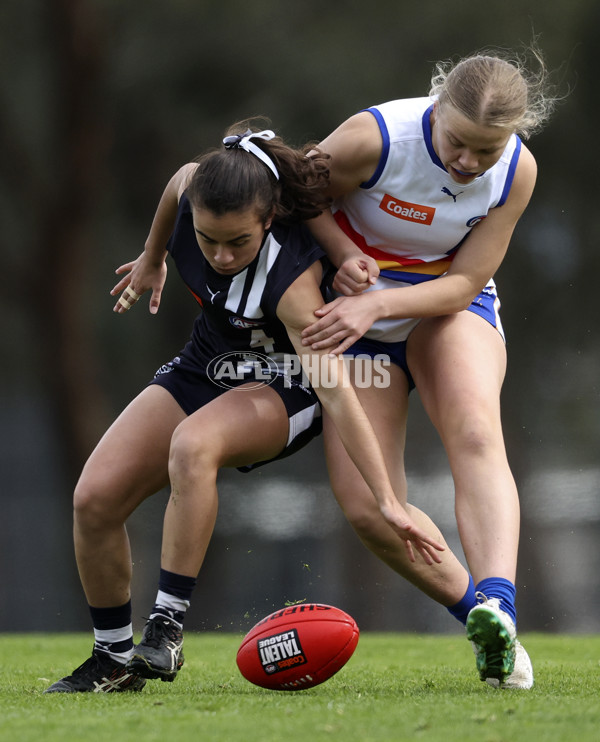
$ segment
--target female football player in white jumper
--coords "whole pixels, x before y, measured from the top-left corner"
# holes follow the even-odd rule
[[[428,532],[438,534],[424,514],[406,502],[407,492],[403,456],[409,390],[415,385],[445,447],[454,481],[457,525],[470,573],[456,569],[452,580],[439,581],[439,571],[427,572],[420,563],[410,563],[398,547],[326,415],[324,422],[325,442],[331,481],[338,500],[363,542],[393,568],[450,610],[465,625],[475,650],[480,678],[495,686],[529,688],[534,683],[530,659],[516,638],[515,585],[520,516],[517,490],[507,460],[501,424],[499,399],[506,368],[506,350],[493,277],[506,253],[513,229],[531,197],[536,177],[536,162],[521,140],[544,123],[555,102],[545,93],[547,78],[542,58],[533,50],[541,68],[534,76],[519,62],[511,62],[494,53],[472,55],[454,66],[437,64],[429,97],[390,101],[353,115],[318,146],[331,156],[329,194],[335,199],[332,210],[315,219],[310,228],[339,270],[334,283],[339,297],[316,312],[318,319],[302,333],[305,346],[347,355],[387,353],[394,362],[391,388],[356,389],[379,438],[395,489],[415,522]]]
[[[224,146],[181,168],[169,182],[160,202],[142,255],[116,270],[124,275],[111,293],[121,295],[114,310],[122,315],[147,291],[151,291],[150,311],[157,312],[166,275],[166,256],[170,254],[187,287],[202,307],[189,342],[175,359],[161,367],[152,381],[111,426],[85,465],[74,496],[74,533],[77,564],[92,618],[95,640],[92,656],[72,673],[53,684],[46,692],[107,692],[142,689],[146,677],[173,680],[183,662],[182,623],[213,529],[217,512],[216,476],[221,467],[248,468],[290,454],[319,432],[322,402],[352,458],[369,484],[384,519],[405,545],[408,561],[415,559],[446,572],[438,554],[445,547],[415,524],[395,496],[376,437],[348,379],[343,360],[322,351],[308,351],[301,346],[301,334],[323,302],[321,285],[326,257],[303,221],[321,213],[330,203],[323,193],[328,177],[328,157],[288,147],[270,131],[255,132],[238,128],[224,139]],[[165,516],[159,588],[156,602],[134,655],[131,616],[131,557],[125,522],[137,505],[171,481],[171,494]],[[312,389],[288,360],[297,352],[309,360],[307,370]]]

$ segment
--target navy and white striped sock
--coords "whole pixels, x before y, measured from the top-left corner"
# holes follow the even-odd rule
[[[196,578],[191,577],[174,573],[161,569],[160,571],[159,586],[155,603],[150,618],[152,618],[156,615],[165,615],[177,623],[182,627],[186,612],[190,605],[191,597],[196,584]]]
[[[131,600],[122,606],[105,608],[89,607],[94,629],[95,643],[94,649],[107,653],[113,659],[123,664],[127,662],[133,652],[133,630],[131,618]]]

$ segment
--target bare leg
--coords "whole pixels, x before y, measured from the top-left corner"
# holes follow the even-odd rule
[[[200,569],[214,528],[218,505],[216,481],[219,468],[240,466],[274,457],[286,446],[289,426],[286,409],[279,395],[269,385],[251,391],[244,388],[230,391],[199,410],[181,423],[173,435],[169,464],[169,471],[172,489],[165,516],[161,566],[168,571],[195,578]]]
[[[517,489],[507,461],[501,425],[500,394],[506,367],[505,347],[498,332],[483,319],[466,310],[455,315],[423,320],[411,335],[408,346],[408,360],[425,407],[444,443],[455,483],[457,523],[466,557],[475,582],[490,578],[483,601],[470,611],[467,621],[467,636],[473,643],[480,678],[497,687],[528,689],[533,685],[533,669],[527,653],[516,637],[511,591],[504,582],[515,583],[519,530],[519,505]]]
[[[130,599],[131,557],[125,521],[144,499],[158,491],[168,483],[168,454],[171,437],[176,427],[186,416],[170,394],[160,386],[150,386],[145,389],[123,412],[108,430],[91,455],[84,468],[75,490],[74,503],[74,536],[76,557],[81,581],[89,604],[98,607],[110,607],[123,605]]]
[[[499,400],[506,367],[506,354],[502,339],[496,330],[484,320],[471,312],[464,311],[456,315],[423,320],[410,337],[408,348],[408,361],[425,408],[440,435],[447,452],[455,485],[457,522],[465,554],[476,585],[481,579],[492,576],[515,581],[519,531],[519,506],[517,489],[508,464],[502,432]]]
[[[146,678],[173,681],[184,662],[182,651],[183,641],[182,622],[193,591],[196,576],[201,568],[214,528],[218,510],[217,475],[220,468],[227,466],[240,466],[273,458],[283,450],[287,442],[289,425],[286,407],[277,392],[268,385],[257,389],[244,385],[215,399],[182,422],[172,436],[169,460],[171,492],[164,519],[161,561],[161,579],[156,603],[127,667],[133,673]]]
[[[382,517],[373,496],[356,468],[346,453],[333,426],[326,416],[324,419],[325,447],[330,477],[335,496],[349,521],[365,545],[389,566],[434,599],[446,606],[453,605],[461,600],[467,590],[469,578],[467,572],[447,546],[437,527],[425,513],[406,503],[407,489],[404,467],[404,454],[408,393],[407,378],[397,366],[391,366],[391,387],[382,389],[373,387],[355,390],[373,425],[381,446],[396,495],[418,525],[446,545],[441,564],[427,565],[420,559],[413,563],[409,561],[401,541]]]

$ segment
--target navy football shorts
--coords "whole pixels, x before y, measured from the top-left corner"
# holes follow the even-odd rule
[[[406,341],[388,342],[363,337],[344,351],[344,355],[355,357],[361,355],[365,355],[373,358],[387,356],[391,362],[398,366],[404,371],[409,383],[409,391],[416,387],[409,369],[406,358]],[[474,300],[467,309],[483,318],[499,332],[503,340],[506,340],[499,314],[500,302],[494,288],[486,287]]]
[[[317,396],[313,389],[302,384],[301,375],[291,376],[276,371],[273,367],[262,369],[258,375],[254,366],[245,372],[230,374],[227,378],[223,377],[212,378],[200,364],[193,361],[193,354],[187,354],[187,347],[182,353],[160,368],[149,383],[161,386],[168,390],[186,414],[190,415],[219,396],[247,383],[268,384],[279,394],[285,406],[289,422],[289,434],[286,446],[280,454],[274,458],[238,468],[240,471],[247,472],[266,463],[287,457],[299,450],[322,431],[322,421],[321,406]]]

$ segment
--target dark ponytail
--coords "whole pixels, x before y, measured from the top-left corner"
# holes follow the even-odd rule
[[[276,220],[287,223],[295,223],[316,217],[330,206],[330,200],[324,195],[329,179],[328,155],[320,152],[310,143],[298,150],[286,145],[281,138],[277,136],[271,139],[252,137],[252,144],[262,150],[274,164],[279,176],[278,180],[266,164],[253,154],[240,147],[230,146],[209,152],[200,158],[187,191],[192,206],[206,209],[218,215],[255,206],[264,223],[273,213]],[[226,137],[242,137],[249,131],[258,133],[261,129],[248,120],[232,126],[226,133]]]

